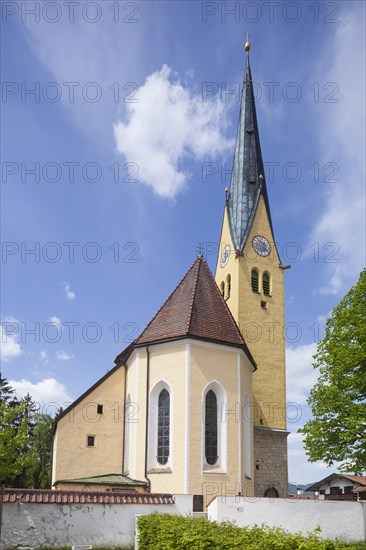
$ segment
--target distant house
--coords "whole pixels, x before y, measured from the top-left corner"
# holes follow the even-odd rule
[[[357,494],[361,495],[366,493],[366,476],[346,474],[334,473],[307,488],[305,492],[316,492],[327,500],[357,500]]]

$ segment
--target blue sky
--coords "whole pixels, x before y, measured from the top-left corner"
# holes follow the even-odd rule
[[[305,398],[317,377],[310,364],[327,315],[355,281],[365,263],[365,167],[364,103],[365,85],[364,2],[340,2],[114,2],[106,1],[66,4],[62,2],[2,2],[2,240],[2,327],[3,375],[12,380],[19,393],[30,392],[38,402],[65,404],[75,398],[112,367],[115,356],[140,332],[195,259],[197,243],[219,243],[225,185],[229,185],[244,63],[244,31],[250,30],[252,71],[257,97],[257,112],[275,235],[284,262],[293,264],[286,276],[288,401],[298,403],[301,414],[295,423],[289,408],[289,479],[294,482],[311,482],[329,474],[322,463],[308,465],[297,429],[310,417]],[[216,253],[206,256],[214,272]]]

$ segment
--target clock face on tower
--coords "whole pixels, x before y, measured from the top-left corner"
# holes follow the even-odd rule
[[[220,259],[220,267],[223,268],[225,267],[229,259],[230,253],[230,245],[226,245],[222,252]]]
[[[263,257],[267,256],[270,254],[271,250],[271,246],[269,242],[264,236],[258,235],[252,239],[252,244],[253,248],[257,254]]]

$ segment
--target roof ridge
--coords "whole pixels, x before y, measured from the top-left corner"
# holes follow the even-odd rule
[[[181,284],[185,278],[186,278],[193,268],[197,261],[197,257],[195,260],[188,270],[184,275],[176,286],[166,299],[153,317],[150,321],[141,332],[137,338],[135,339],[133,343],[136,343],[147,330],[156,318],[165,305],[169,300]]]
[[[186,333],[188,336],[190,328],[192,320],[192,315],[194,303],[196,296],[198,284],[198,280],[201,267],[201,260],[205,261],[203,257],[202,256],[198,256],[198,257],[195,262],[196,263],[198,259],[198,267],[196,277],[194,283],[194,290],[192,294],[192,298],[189,310],[188,322],[187,325]]]

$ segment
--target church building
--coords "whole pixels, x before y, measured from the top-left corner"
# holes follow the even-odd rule
[[[195,495],[197,501],[208,502],[214,495],[273,496],[287,497],[287,446],[286,415],[283,272],[288,266],[282,266],[275,243],[261,152],[247,42],[245,46],[246,64],[231,183],[226,197],[215,279],[203,257],[199,256],[142,333],[115,360],[115,367],[58,416],[54,429],[52,482],[55,489],[131,490]]]

